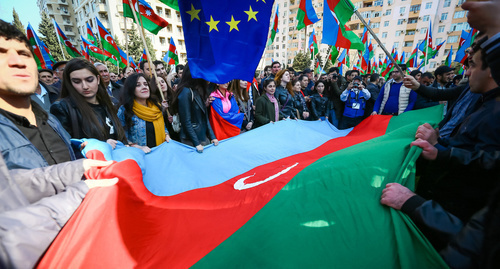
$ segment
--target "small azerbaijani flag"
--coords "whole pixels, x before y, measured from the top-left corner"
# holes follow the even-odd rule
[[[172,36],[170,39],[169,49],[163,59],[167,64],[168,65],[177,65],[179,62],[179,58],[178,58],[176,46],[174,40]]]
[[[449,66],[447,67],[451,67],[453,52],[453,45],[452,47],[451,45],[450,50],[446,58],[444,65]]]
[[[96,45],[96,42],[97,40],[94,34],[93,33],[91,28],[89,24],[87,23],[86,22],[87,29],[86,27],[87,31],[87,39],[94,45]]]
[[[278,29],[278,11],[279,5],[277,5],[276,8],[275,14],[273,20],[273,25],[272,25],[270,34],[269,39],[267,44],[268,46],[272,44],[275,38],[276,34],[279,30]]]
[[[64,44],[69,55],[73,57],[82,57],[81,53],[80,53],[68,39],[60,28],[55,19],[52,19],[54,25],[56,29],[56,31],[59,37],[60,42]]]
[[[320,19],[318,18],[313,6],[311,0],[301,0],[299,6],[299,8],[297,12],[297,30],[300,30],[309,25],[311,25],[319,21]]]
[[[82,55],[83,55],[85,59],[90,61],[90,57],[88,52],[88,48],[86,45],[85,47],[81,45],[80,45],[82,53]]]
[[[139,61],[139,63],[143,61],[148,61],[148,59],[147,54],[145,49],[144,49],[141,57]]]
[[[101,49],[94,45],[92,43],[81,36],[82,42],[83,40],[84,47],[88,47],[88,49],[89,55],[102,61],[108,61],[112,56],[109,52],[101,50]]]
[[[42,51],[37,41],[38,39],[35,32],[30,23],[29,22],[27,29],[27,37],[33,50],[35,60],[39,69],[47,69],[49,68],[42,54]]]
[[[350,48],[364,51],[364,46],[360,38],[346,26],[347,21],[349,20],[354,13],[354,6],[350,0],[324,0],[323,27],[323,34],[322,43],[349,49]]]
[[[97,23],[98,27],[98,32],[100,37],[101,45],[102,43],[102,48],[110,53],[116,57],[120,57],[120,53],[117,45],[112,36],[107,30],[97,17],[95,19]]]
[[[313,59],[315,55],[319,52],[317,41],[315,33],[315,29],[314,28],[309,38],[309,48],[311,55],[311,60]]]
[[[175,143],[163,143],[147,155],[132,148],[119,145],[113,150],[103,142],[91,139],[85,148],[84,156],[95,159],[117,160],[112,165],[88,170],[87,176],[96,179],[119,177],[118,183],[110,187],[92,189],[52,243],[38,265],[41,268],[144,268],[396,268],[445,268],[446,264],[437,252],[404,213],[382,205],[378,201],[386,184],[396,182],[413,189],[415,185],[415,164],[421,151],[418,147],[409,147],[418,126],[426,121],[435,127],[441,119],[443,110],[442,105],[408,112],[396,116],[377,115],[368,118],[353,129],[338,130],[325,122],[279,121],[220,142],[219,147],[208,146],[201,155],[192,147]],[[363,168],[345,172],[345,165],[353,163]],[[294,137],[308,137],[303,142],[294,144]],[[220,160],[231,159],[231,165]]]
[[[339,55],[339,51],[336,46],[331,46],[331,51],[329,55],[329,60],[331,61],[332,65],[335,64],[336,61]]]
[[[132,12],[135,11],[139,20],[143,17],[141,22],[144,28],[153,34],[157,35],[159,31],[168,25],[168,22],[154,12],[151,6],[144,0],[123,0],[123,16],[130,18],[135,22],[134,16]]]

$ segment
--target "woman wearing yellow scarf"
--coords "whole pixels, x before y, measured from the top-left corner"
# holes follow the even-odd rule
[[[156,97],[151,95],[149,85],[144,74],[137,73],[128,77],[124,84],[122,91],[122,105],[118,111],[118,117],[125,130],[127,139],[130,145],[140,148],[147,153],[151,151],[151,148],[159,145],[165,141],[169,142],[170,138],[166,128],[160,104]]]

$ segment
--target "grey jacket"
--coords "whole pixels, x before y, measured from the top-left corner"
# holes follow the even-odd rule
[[[68,162],[56,165],[28,170],[21,169],[9,171],[2,156],[0,154],[0,268],[33,268],[61,229],[79,206],[88,191],[87,185],[81,180],[84,173],[83,160]]]
[[[19,129],[18,127],[7,118],[0,114],[0,152],[4,159],[5,158],[4,162],[7,163],[8,169],[29,169],[47,166],[49,165],[41,153]],[[70,136],[64,129],[56,118],[52,115],[48,113],[48,123],[61,138],[65,143],[68,148],[71,160],[75,160],[76,158],[70,142]],[[32,105],[37,105],[36,103],[32,102]]]

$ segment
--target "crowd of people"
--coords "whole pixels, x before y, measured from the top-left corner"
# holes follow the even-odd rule
[[[463,8],[469,10],[469,23],[481,31],[469,52],[464,76],[456,75],[451,67],[440,66],[433,73],[414,70],[408,73],[406,65],[400,65],[403,74],[396,70],[391,72],[387,81],[377,74],[361,75],[359,70],[349,70],[343,76],[335,66],[325,74],[314,75],[309,68],[301,71],[283,67],[275,61],[251,82],[235,80],[222,84],[215,84],[192,76],[188,65],[178,65],[170,73],[162,61],[141,62],[139,73],[127,66],[118,74],[110,72],[105,64],[78,58],[57,63],[50,69],[38,70],[27,37],[8,22],[0,21],[0,158],[0,267],[33,267],[61,228],[81,202],[89,188],[114,184],[118,179],[84,180],[84,172],[92,167],[106,166],[111,163],[83,159],[80,153],[82,145],[71,144],[70,138],[94,138],[106,142],[113,148],[120,143],[149,153],[153,147],[175,140],[191,146],[201,154],[206,144],[218,145],[219,141],[282,120],[328,121],[339,129],[355,127],[366,118],[376,114],[397,116],[408,111],[443,104],[445,117],[435,130],[430,124],[423,124],[417,129],[412,145],[423,149],[417,168],[420,179],[415,192],[395,183],[388,184],[382,193],[381,203],[408,214],[450,266],[459,268],[494,267],[500,263],[500,184],[500,167],[498,163],[500,156],[500,65],[500,23],[496,16],[500,8],[496,0],[463,4]]]

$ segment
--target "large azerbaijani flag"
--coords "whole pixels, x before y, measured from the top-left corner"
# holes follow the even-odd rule
[[[440,268],[447,267],[431,245],[405,214],[380,204],[381,193],[387,183],[398,182],[413,189],[414,183],[415,162],[420,153],[420,148],[409,146],[419,125],[426,122],[436,125],[442,117],[442,105],[421,110],[406,112],[399,116],[371,116],[353,129],[339,131],[326,121],[280,121],[223,141],[217,147],[207,146],[203,154],[196,153],[194,148],[174,142],[164,143],[146,155],[138,149],[118,146],[113,152],[108,144],[91,140],[84,153],[87,157],[113,159],[119,162],[107,167],[88,171],[88,177],[96,178],[120,177],[116,186],[91,189],[81,205],[52,244],[39,264],[40,268],[263,268]]]

